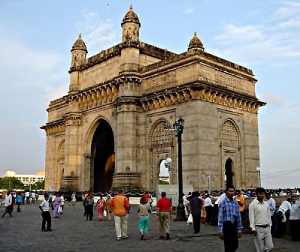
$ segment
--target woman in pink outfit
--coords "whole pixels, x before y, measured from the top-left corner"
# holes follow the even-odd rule
[[[100,198],[97,203],[98,211],[98,220],[101,221],[103,220],[103,214],[105,207],[105,202],[103,198],[102,197],[101,195]]]

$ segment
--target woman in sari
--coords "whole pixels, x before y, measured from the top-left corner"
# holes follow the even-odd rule
[[[105,202],[103,198],[102,197],[101,195],[100,198],[97,203],[98,211],[98,220],[101,221],[103,220],[103,214],[105,207]]]
[[[53,202],[54,208],[54,218],[59,218],[59,214],[58,209],[60,205],[61,199],[59,194],[57,192],[56,197]]]

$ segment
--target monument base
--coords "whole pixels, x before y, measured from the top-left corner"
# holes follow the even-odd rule
[[[118,189],[122,188],[126,191],[139,190],[141,187],[141,174],[139,173],[134,173],[130,172],[132,173],[115,173],[113,177],[112,191],[118,190]]]
[[[177,209],[179,196],[178,190],[179,192],[178,184],[174,184],[170,185],[157,185],[156,192],[156,196],[158,201],[161,197],[161,192],[166,192],[166,197],[170,199],[172,203],[172,207],[176,207]],[[193,186],[189,184],[185,184],[184,186],[183,184],[183,191],[184,195],[188,195],[189,192],[193,192]]]

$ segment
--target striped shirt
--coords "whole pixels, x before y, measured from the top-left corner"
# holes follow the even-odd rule
[[[228,221],[234,223],[232,222],[237,222],[237,226],[238,232],[241,232],[243,227],[242,224],[241,217],[239,209],[239,206],[236,200],[230,201],[227,196],[221,203],[219,203],[218,225],[218,230],[220,233],[223,232],[223,222]]]

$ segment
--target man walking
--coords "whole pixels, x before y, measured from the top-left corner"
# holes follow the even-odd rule
[[[192,198],[189,204],[190,208],[190,211],[193,217],[193,220],[194,234],[198,234],[200,231],[200,225],[201,211],[203,203],[201,199],[199,198],[200,194],[198,191],[192,193]]]
[[[235,190],[233,186],[228,186],[226,189],[226,196],[224,200],[220,204],[219,202],[218,224],[219,238],[224,240],[225,252],[235,252],[238,248],[238,240],[242,235],[242,226],[241,217],[239,209],[239,206],[237,202],[233,197]]]
[[[297,201],[297,197],[296,196],[292,196],[291,208],[289,220],[290,220],[291,239],[294,241],[299,241],[300,239],[300,201]]]
[[[254,236],[255,247],[257,252],[261,252],[270,251],[273,247],[272,237],[271,232],[271,227],[272,223],[271,219],[269,206],[267,202],[264,201],[265,193],[265,189],[261,187],[256,188],[256,193],[257,197],[250,203],[249,208],[249,215],[250,227]]]
[[[170,236],[170,222],[172,206],[171,201],[167,198],[166,197],[166,192],[162,192],[161,194],[161,198],[158,200],[157,205],[157,217],[160,223],[159,230],[160,237],[158,238],[162,239],[166,238],[166,240],[169,240]]]
[[[267,199],[267,202],[269,206],[271,219],[272,223],[271,229],[271,233],[272,235],[274,234],[275,222],[275,216],[276,204],[275,200],[271,197],[271,193],[270,192],[266,192],[265,195]]]
[[[123,239],[127,239],[128,238],[127,231],[127,221],[128,217],[127,212],[129,208],[129,202],[127,198],[124,194],[124,190],[120,188],[117,195],[113,197],[112,201],[111,202],[111,206],[113,209],[115,222],[115,226],[117,238],[117,241],[120,241],[123,237]]]
[[[5,206],[5,210],[3,215],[1,216],[4,218],[7,212],[8,214],[9,212],[10,217],[12,217],[12,196],[10,192],[8,191],[4,201]]]
[[[282,202],[277,212],[276,213],[276,222],[274,234],[274,237],[278,238],[282,236],[282,235],[285,231],[286,227],[286,212],[291,210],[291,200],[292,199],[288,198],[286,200]],[[284,222],[283,220],[284,218]]]

